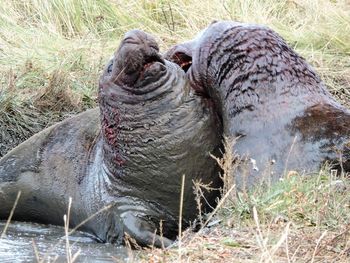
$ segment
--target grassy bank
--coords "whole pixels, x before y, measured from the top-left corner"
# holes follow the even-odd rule
[[[278,182],[272,184],[264,183],[249,191],[237,192],[233,183],[227,180],[222,197],[217,208],[203,220],[201,230],[194,232],[188,229],[172,249],[148,249],[135,256],[135,261],[148,262],[286,262],[349,262],[350,250],[350,198],[348,191],[350,184],[348,179],[338,175],[333,171],[329,172],[329,168],[325,167],[319,173],[306,175],[297,173],[293,171],[288,172],[285,177]],[[226,154],[221,161],[226,162],[232,158]]]
[[[183,0],[172,1],[162,0],[147,1],[67,0],[32,0],[28,1],[10,0],[0,0],[0,156],[25,139],[47,126],[77,112],[96,106],[96,96],[98,77],[107,59],[112,55],[124,33],[132,28],[139,28],[155,35],[163,51],[172,45],[191,38],[213,20],[224,19],[264,24],[274,29],[315,67],[333,94],[345,105],[350,107],[350,2],[346,0],[288,0],[284,1],[272,0],[239,0],[235,1]],[[227,196],[217,213],[209,223],[215,225],[196,234],[185,232],[181,249],[163,250],[149,250],[142,253],[137,260],[175,262],[180,260],[192,262],[250,262],[316,262],[325,259],[332,261],[343,261],[349,253],[349,198],[347,194],[348,183],[337,180],[321,171],[318,175],[308,179],[292,173],[277,185],[260,187],[248,194],[237,195],[228,185],[226,190]]]
[[[350,186],[349,178],[344,174],[337,174],[337,171],[325,166],[317,173],[309,174],[300,174],[294,171],[289,171],[277,182],[266,181],[256,185],[252,190],[237,191],[231,176],[236,167],[231,165],[234,158],[229,150],[233,147],[234,140],[227,140],[224,148],[228,149],[222,158],[217,160],[223,171],[222,175],[224,183],[221,198],[218,202],[218,206],[209,214],[205,215],[199,223],[200,227],[199,231],[186,230],[171,249],[157,249],[153,248],[142,251],[132,259],[138,262],[273,262],[349,262],[350,252],[350,197],[348,193]]]

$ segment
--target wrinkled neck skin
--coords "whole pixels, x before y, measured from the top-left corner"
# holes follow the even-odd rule
[[[214,122],[213,112],[203,107],[200,98],[194,95],[185,77],[185,73],[175,64],[165,61],[164,68],[157,76],[157,80],[137,87],[119,82],[115,77],[123,73],[106,70],[100,81],[99,98],[101,115],[102,133],[95,158],[100,158],[103,164],[99,174],[103,190],[101,194],[107,196],[101,199],[114,203],[118,196],[116,207],[120,213],[128,211],[138,211],[151,217],[154,215],[155,222],[163,220],[164,231],[173,231],[177,228],[181,183],[181,176],[186,174],[183,210],[183,219],[186,224],[197,216],[197,211],[193,191],[193,181],[200,180],[206,183],[212,183],[213,188],[219,186],[218,168],[209,153],[218,154],[218,150],[221,140],[220,125]],[[214,193],[210,193],[207,197],[212,204]]]
[[[177,109],[183,103],[182,99],[186,96],[185,91],[182,87],[186,85],[184,78],[176,78],[176,75],[170,74],[169,70],[165,70],[156,82],[152,82],[135,90],[135,88],[124,84],[114,76],[122,76],[124,72],[118,72],[106,73],[100,81],[99,100],[101,114],[102,134],[103,174],[105,183],[109,192],[115,191],[126,195],[131,191],[143,191],[143,189],[124,189],[124,185],[139,180],[142,186],[142,178],[137,174],[129,172],[138,166],[140,171],[149,164],[151,156],[145,156],[142,152],[144,147],[153,140],[153,129],[157,128],[158,123],[164,123],[171,117],[166,113],[160,114],[161,110],[169,109],[169,111]],[[174,66],[167,62],[167,67],[172,67]],[[158,158],[157,152],[154,152],[156,158]]]
[[[325,102],[329,103],[329,94],[324,85],[305,60],[295,53],[278,34],[267,28],[262,26],[229,22],[222,22],[213,24],[194,41],[195,45],[193,56],[192,66],[188,73],[195,89],[203,89],[214,101],[223,118],[224,126],[224,132],[232,136],[239,136],[248,134],[253,125],[257,130],[257,125],[266,126],[268,122],[272,122],[276,119],[283,119],[287,124],[298,113],[309,107],[323,102],[323,97]],[[318,94],[314,98],[311,94]]]
[[[147,143],[149,135],[149,127],[155,123],[160,116],[158,111],[161,98],[165,96],[164,108],[174,97],[181,101],[182,92],[181,85],[185,85],[184,79],[176,79],[175,75],[171,74],[166,70],[157,81],[145,86],[141,87],[136,90],[132,87],[123,84],[111,74],[106,73],[101,82],[99,93],[99,100],[101,115],[103,145],[104,167],[105,173],[109,181],[116,177],[122,180],[128,180],[123,169],[129,155],[134,153],[133,144],[137,143],[140,145]],[[163,85],[168,82],[174,84],[174,88],[170,85]],[[124,75],[118,71],[117,76]],[[172,96],[166,96],[172,92]],[[173,105],[174,108],[179,105]]]

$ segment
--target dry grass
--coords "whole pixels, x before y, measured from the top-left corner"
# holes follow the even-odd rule
[[[183,243],[183,262],[347,262],[349,255],[349,236],[348,229],[339,229],[339,231],[333,231],[321,232],[312,228],[298,228],[291,223],[277,223],[279,224],[264,225],[260,226],[261,236],[256,225],[243,228],[233,228],[217,227],[209,229],[206,232],[196,236],[194,240],[190,237],[195,234],[189,233],[187,237],[193,241],[190,243]],[[152,250],[152,252],[146,251],[139,259],[140,262],[178,262],[177,253],[173,250]]]

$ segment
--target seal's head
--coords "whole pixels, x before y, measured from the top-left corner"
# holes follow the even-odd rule
[[[164,58],[177,64],[186,72],[191,84],[191,87],[204,97],[209,97],[211,96],[206,88],[207,87],[212,85],[213,73],[211,59],[211,54],[222,50],[222,34],[233,27],[236,27],[243,24],[237,22],[229,21],[213,21],[209,26],[198,33],[195,38],[189,41],[173,46],[164,54]],[[223,57],[230,53],[230,50],[225,50],[222,54]]]
[[[114,55],[114,59],[111,60],[107,68],[107,73],[109,73],[116,78],[112,80],[115,84],[125,86],[137,88],[145,86],[149,83],[155,82],[166,71],[165,66],[165,62],[159,52],[159,48],[153,36],[139,30],[133,30],[126,33],[118,49]],[[137,93],[137,89],[133,91]]]

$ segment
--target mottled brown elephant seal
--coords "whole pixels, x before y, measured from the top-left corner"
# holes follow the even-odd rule
[[[18,191],[23,191],[15,212],[14,219],[36,221],[61,225],[68,206],[68,198],[72,196],[73,202],[70,218],[70,226],[74,227],[82,221],[106,206],[113,206],[108,210],[99,214],[85,224],[81,229],[90,232],[102,241],[121,243],[125,232],[141,245],[155,244],[160,247],[162,240],[166,246],[176,237],[178,228],[181,182],[182,175],[185,175],[183,211],[183,224],[187,224],[197,216],[197,206],[192,189],[194,181],[201,181],[206,184],[211,182],[213,187],[219,186],[218,169],[209,153],[215,152],[220,144],[219,126],[211,109],[204,107],[199,96],[194,95],[187,82],[184,71],[175,64],[164,60],[159,53],[158,46],[153,37],[139,30],[134,30],[126,34],[114,56],[102,74],[99,86],[99,98],[100,110],[96,109],[90,110],[51,127],[37,134],[4,156],[0,161],[0,219],[6,219],[11,209]],[[204,194],[209,203],[213,204],[218,192]],[[159,225],[162,220],[164,239],[160,237]]]
[[[226,21],[214,23],[200,33],[196,39],[173,47],[164,56],[179,64],[186,70],[193,88],[213,102],[223,121],[224,135],[239,138],[232,150],[248,161],[241,164],[236,174],[239,186],[245,181],[248,185],[254,184],[265,175],[275,181],[290,169],[307,173],[317,171],[325,161],[332,163],[335,168],[350,172],[349,157],[350,112],[336,101],[327,90],[324,84],[309,64],[286,44],[278,34],[264,26]]]

